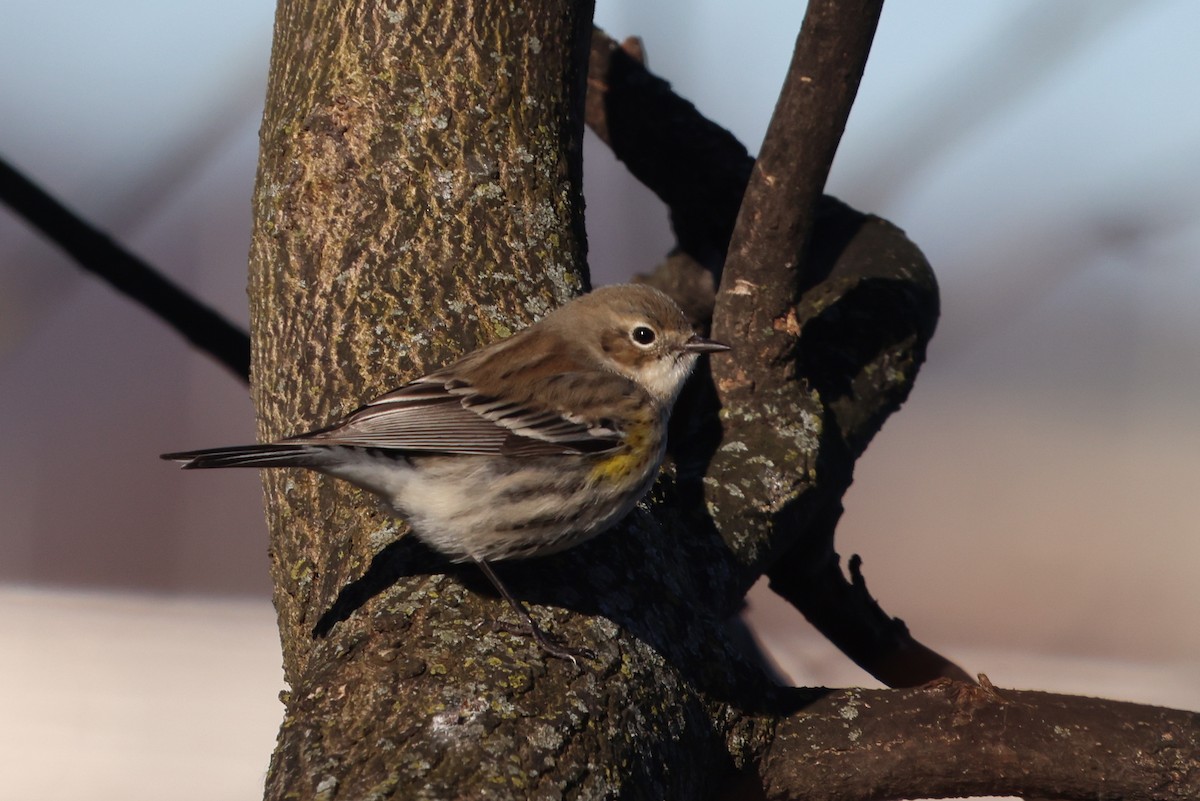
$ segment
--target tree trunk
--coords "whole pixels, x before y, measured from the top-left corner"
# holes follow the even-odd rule
[[[347,485],[301,471],[269,471],[264,478],[287,692],[285,718],[267,779],[267,798],[706,798],[733,788],[780,797],[876,798],[986,787],[990,769],[1001,787],[1063,790],[1061,765],[1051,762],[1017,778],[989,744],[1009,702],[987,685],[874,697],[776,689],[724,626],[760,574],[860,661],[904,682],[957,673],[875,606],[852,562],[852,583],[842,577],[832,535],[855,458],[910,389],[937,316],[937,284],[921,253],[893,225],[819,196],[879,15],[880,0],[813,0],[773,129],[781,131],[751,176],[744,148],[725,161],[710,140],[693,153],[666,136],[667,149],[638,162],[662,177],[710,192],[703,208],[671,209],[716,275],[732,236],[735,246],[712,317],[743,349],[711,379],[694,386],[673,420],[675,471],[659,482],[647,503],[609,534],[562,554],[498,568],[552,634],[597,656],[577,663],[546,658],[529,639],[497,625],[512,615],[474,570],[449,567]],[[579,156],[592,5],[561,0],[376,5],[280,0],[262,140],[250,277],[254,392],[264,439],[316,427],[403,382],[522,327],[586,287]],[[621,154],[629,124],[656,122],[619,104],[649,87],[677,126],[696,131],[696,116],[644,73],[623,66],[626,94],[606,65],[613,48],[598,38],[588,120],[598,107],[606,139]],[[1148,721],[1125,749],[1149,752],[1157,727],[1170,727],[1173,744],[1145,775],[1194,775],[1195,716],[1172,713]],[[922,740],[909,736],[913,705],[929,712],[932,731],[956,727],[946,744],[981,769],[960,785],[925,769]],[[1130,798],[1184,798],[1195,782],[1168,779],[1142,797],[1142,773],[1120,785]],[[871,773],[879,743],[914,770]],[[837,758],[809,744],[804,734],[823,728]],[[1105,750],[1123,728],[1105,720],[1097,749]],[[732,215],[748,182],[751,190],[736,229]],[[1087,774],[1076,798],[1109,778]],[[755,219],[781,235],[765,245]]]
[[[253,346],[253,387],[263,437],[279,437],[322,424],[378,393],[521,327],[581,291],[587,281],[580,195],[582,104],[592,7],[576,2],[503,3],[487,2],[373,4],[284,0],[279,4],[256,193],[250,284]],[[556,788],[609,780],[601,771],[562,771],[574,759],[584,766],[598,751],[595,740],[611,743],[616,773],[627,732],[600,725],[590,711],[614,705],[634,713],[626,698],[599,700],[606,687],[591,671],[544,660],[525,638],[491,630],[487,621],[507,616],[503,605],[483,592],[475,576],[416,575],[399,580],[318,640],[310,632],[339,596],[402,531],[357,491],[315,475],[290,471],[265,475],[273,574],[287,679],[286,717],[268,780],[267,797],[345,797],[474,795],[469,788],[500,790],[551,781]],[[613,626],[580,623],[558,633],[579,642],[608,640]],[[417,545],[402,540],[378,559],[405,572]],[[572,580],[544,584],[541,592],[556,599]],[[606,673],[621,669],[620,649],[611,648]],[[532,572],[564,571],[564,563],[549,561]],[[513,586],[528,597],[528,581]]]

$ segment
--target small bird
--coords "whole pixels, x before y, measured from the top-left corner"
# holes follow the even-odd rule
[[[729,350],[729,346],[698,336],[676,304],[666,294],[645,285],[606,286],[572,301],[519,332],[377,398],[329,426],[270,443],[163,454],[186,469],[228,467],[303,467],[342,479],[380,497],[395,516],[407,519],[419,540],[455,562],[474,562],[529,626],[540,647],[549,654],[573,660],[577,652],[552,643],[495,574],[489,562],[551,554],[584,542],[618,523],[652,487],[665,454],[667,422],[675,400],[701,354]]]

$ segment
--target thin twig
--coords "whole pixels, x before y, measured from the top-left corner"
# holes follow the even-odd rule
[[[789,69],[742,204],[721,283],[722,298],[714,317],[714,335],[733,337],[769,357],[759,361],[759,373],[773,373],[771,384],[780,380],[775,365],[792,350],[795,336],[773,325],[795,301],[799,277],[818,202],[861,79],[882,7],[882,0],[813,0],[808,6]],[[747,387],[745,380],[735,386]]]
[[[249,381],[250,347],[248,335],[217,312],[196,300],[149,265],[77,215],[6,162],[0,159],[0,199],[74,259],[82,267],[153,313],[197,348],[219,362],[244,381]]]

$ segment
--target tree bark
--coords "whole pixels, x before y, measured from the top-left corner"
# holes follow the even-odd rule
[[[250,280],[253,341],[253,389],[263,438],[287,436],[348,412],[368,398],[454,359],[466,351],[509,334],[581,291],[587,281],[579,195],[579,88],[584,80],[573,43],[587,32],[589,8],[551,2],[515,15],[494,2],[373,4],[284,0],[279,4],[256,193]],[[267,493],[274,540],[273,561],[288,680],[303,674],[308,656],[307,634],[339,587],[365,570],[367,557],[399,533],[346,486],[307,474],[267,473]],[[328,549],[330,531],[343,545]]]
[[[938,294],[932,272],[918,248],[896,227],[820,194],[803,202],[792,197],[778,207],[806,219],[779,226],[794,233],[771,258],[803,262],[806,278],[799,279],[793,266],[776,264],[777,272],[795,283],[769,295],[802,293],[802,301],[782,315],[785,325],[758,328],[770,337],[794,338],[803,329],[804,342],[795,361],[758,365],[740,358],[719,366],[743,368],[765,386],[791,370],[794,378],[777,391],[791,402],[794,422],[795,403],[829,433],[806,452],[810,463],[824,465],[824,475],[807,485],[798,485],[790,513],[807,508],[807,525],[762,519],[757,496],[727,497],[723,508],[743,528],[746,516],[761,532],[759,539],[782,543],[768,553],[770,586],[858,664],[889,686],[913,686],[941,677],[970,681],[966,672],[913,638],[903,622],[886,614],[866,588],[857,557],[850,562],[851,581],[844,575],[833,539],[851,466],[886,419],[906,398],[937,320]],[[712,122],[642,65],[636,41],[620,46],[600,31],[593,33],[586,121],[631,171],[668,205],[679,248],[645,280],[672,294],[698,325],[709,325],[738,213],[756,162],[731,133]],[[807,111],[795,100],[781,106],[776,118],[829,139],[838,136],[842,123],[821,127],[826,121],[842,119],[847,109],[847,67],[809,43],[790,72],[811,79],[790,81],[783,92],[802,93],[817,107]],[[715,415],[716,394],[693,389],[683,397],[673,431],[699,464],[683,472],[704,476],[715,447],[690,447],[691,443],[709,443],[697,422]],[[809,35],[861,68],[867,47],[863,31],[874,27],[874,16],[868,15],[857,24],[809,27]],[[789,426],[784,403],[751,422],[730,420],[739,408],[754,412],[753,405],[727,404],[725,435],[732,438],[735,427],[767,427],[766,438]],[[824,172],[810,165],[808,173],[788,176],[790,193],[810,192],[824,183]],[[803,162],[802,153],[784,158],[775,144],[775,162]],[[852,20],[864,16],[860,7],[838,5]],[[809,88],[811,84],[834,86],[826,95]],[[815,10],[828,16],[830,8],[818,3]],[[741,504],[750,504],[747,516],[740,514]],[[783,486],[767,475],[768,485]],[[738,454],[728,455],[736,468]]]
[[[810,531],[830,531],[856,455],[908,391],[932,329],[937,287],[920,253],[887,222],[853,212],[848,224],[794,240],[807,260],[789,300],[750,330],[735,309],[745,290],[732,283],[734,301],[717,300],[717,319],[745,348],[736,371],[718,375],[725,406],[719,419],[702,395],[690,408],[697,435],[676,443],[676,473],[659,482],[650,500],[612,533],[563,554],[499,568],[555,636],[596,651],[595,661],[546,660],[529,640],[491,623],[510,614],[477,574],[445,565],[347,486],[296,470],[265,475],[273,575],[287,682],[285,717],[267,779],[267,798],[705,798],[740,780],[785,798],[801,792],[806,729],[845,724],[846,704],[822,702],[823,693],[776,689],[723,626],[757,575],[786,564]],[[515,330],[586,287],[578,157],[591,5],[550,0],[514,5],[481,0],[444,4],[281,1],[278,13],[257,188],[250,279],[254,392],[264,439],[320,425],[385,390]],[[803,329],[808,347],[799,359],[786,347],[761,366],[756,337],[793,339]],[[815,213],[814,168],[808,169],[803,215]],[[903,716],[892,715],[878,729],[903,737]],[[861,703],[854,710],[865,726],[877,712]]]
[[[1200,714],[1103,700],[1027,691],[996,690],[984,679],[981,687],[946,681],[903,692],[848,690],[832,692],[781,723],[761,763],[768,798],[814,801],[886,801],[897,798],[1004,795],[1088,801],[1106,799],[1183,801],[1200,797]]]
[[[256,193],[250,284],[253,348],[253,391],[264,439],[316,427],[380,392],[510,333],[580,292],[587,283],[579,190],[582,99],[591,11],[588,3],[544,2],[515,7],[495,2],[369,4],[283,0],[279,3]],[[481,622],[503,614],[500,604],[445,575],[417,575],[397,582],[318,641],[310,633],[344,587],[406,549],[383,550],[403,532],[356,491],[309,473],[268,473],[265,477],[273,576],[284,654],[286,716],[267,782],[267,797],[420,797],[529,784],[562,750],[580,748],[564,729],[588,730],[590,704],[565,700],[566,682],[582,680],[572,666],[543,663],[523,638],[479,630]],[[538,720],[538,737],[515,723]],[[495,748],[523,759],[488,758]],[[575,695],[596,692],[594,678]],[[549,672],[558,682],[534,681]]]

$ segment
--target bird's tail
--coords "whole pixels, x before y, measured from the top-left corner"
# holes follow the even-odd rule
[[[313,468],[325,465],[330,455],[327,447],[282,443],[271,443],[217,448],[162,454],[161,459],[180,462],[183,469],[239,467],[306,467]]]

